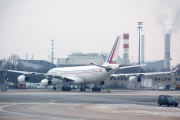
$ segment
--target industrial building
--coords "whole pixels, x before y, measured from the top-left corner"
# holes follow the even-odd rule
[[[162,87],[163,85],[163,89],[166,89],[167,86],[169,86],[169,89],[174,89],[178,86],[180,86],[180,76],[178,75],[153,75],[151,76],[145,77],[143,78],[141,83],[140,84],[141,88],[150,89],[159,89],[160,84]],[[127,77],[110,77],[106,79],[105,83],[106,87],[121,89],[131,89],[131,83],[129,82],[129,78]],[[136,85],[139,85],[139,83],[136,83]]]
[[[162,70],[164,67],[164,60],[153,60],[149,61],[144,61],[144,62],[146,65],[142,67],[143,69],[152,71],[157,72],[162,71]]]
[[[47,68],[49,69],[57,67],[56,66],[56,65],[52,63],[45,60],[20,60],[19,62],[25,66],[25,67],[29,67],[34,69]]]
[[[69,54],[67,58],[57,58],[57,65],[58,67],[73,66],[83,66],[90,65],[90,63],[103,64],[106,60],[109,54],[110,53],[86,53],[88,54],[80,53],[72,53],[70,54]],[[122,57],[121,59],[119,55],[118,58],[117,63],[123,65],[130,65],[129,52],[129,33],[124,33],[123,36],[123,59]]]
[[[72,53],[70,54],[69,54],[67,58],[57,58],[57,66],[60,67],[64,67],[69,66],[67,67],[74,66],[86,66],[91,64],[89,63],[103,64],[106,60],[109,54],[110,53],[101,53],[103,54],[97,53],[86,53],[88,54],[80,53]],[[119,57],[118,58],[117,63],[119,64],[123,64],[123,59]]]

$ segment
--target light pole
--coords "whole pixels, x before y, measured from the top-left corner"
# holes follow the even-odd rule
[[[48,56],[49,58],[49,63],[50,61],[50,55]]]
[[[138,60],[138,65],[140,65],[140,31],[142,31],[143,26],[142,28],[143,22],[138,22],[138,27],[137,27],[139,31],[139,47]],[[140,73],[140,68],[139,66],[138,72]]]
[[[69,58],[68,58],[64,61],[66,61],[66,68],[67,66],[67,60],[69,60]]]
[[[32,61],[32,68],[33,70],[33,65],[34,61],[33,63],[33,56],[34,58],[33,54],[31,59]]]

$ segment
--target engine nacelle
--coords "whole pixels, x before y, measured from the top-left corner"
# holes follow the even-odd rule
[[[52,85],[52,81],[47,79],[43,79],[42,81],[41,79],[41,86],[45,86]]]
[[[112,67],[111,66],[107,66],[106,71],[108,72],[112,70]]]
[[[50,81],[52,81],[52,84],[63,84],[63,81],[59,79],[54,78]]]
[[[129,81],[130,83],[134,83],[141,82],[141,78],[136,76],[131,76],[130,78],[129,76]]]
[[[100,84],[103,85],[106,83],[103,81],[101,81]]]
[[[18,82],[22,83],[26,83],[24,82],[29,81],[29,77],[28,77],[24,75],[20,75],[18,78]]]

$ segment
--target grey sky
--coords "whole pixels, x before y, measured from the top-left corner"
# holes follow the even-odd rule
[[[133,55],[133,61],[137,61],[138,57],[138,34],[137,25],[138,21],[144,22],[143,29],[141,33],[145,35],[145,60],[157,60],[164,59],[164,33],[171,33],[171,65],[175,65],[180,62],[180,55],[179,51],[180,43],[180,32],[179,28],[180,14],[180,5],[178,0],[102,0],[0,0],[0,59],[9,57],[13,53],[17,54],[24,60],[27,52],[29,60],[33,54],[35,59],[49,60],[49,56],[51,53],[51,40],[54,39],[55,56],[56,58],[67,57],[70,52],[79,52],[88,53],[95,52],[99,53],[104,52],[110,52],[112,46],[117,36],[121,36],[125,33],[130,33],[130,42],[129,40],[130,48],[130,59]],[[122,47],[123,40],[121,38],[121,46],[119,55],[122,57],[123,52]]]

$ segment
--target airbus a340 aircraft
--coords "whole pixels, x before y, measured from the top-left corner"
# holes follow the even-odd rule
[[[54,85],[53,89],[55,90],[56,89],[55,85],[58,84],[63,84],[62,91],[69,91],[70,89],[69,85],[84,85],[80,89],[81,91],[85,91],[85,85],[87,84],[97,83],[100,82],[102,86],[103,84],[105,79],[114,73],[119,69],[141,66],[141,65],[130,66],[122,67],[121,68],[119,64],[116,64],[118,54],[120,43],[120,36],[118,36],[109,55],[107,60],[106,61],[103,65],[99,65],[92,63],[90,64],[93,66],[88,66],[70,67],[58,68],[54,68],[50,70],[46,73],[40,73],[23,71],[9,70],[7,71],[21,73],[23,74],[19,76],[18,79],[19,82],[22,83],[29,81],[29,79],[28,75],[32,74],[39,75],[44,75],[46,78],[41,81],[41,85],[43,86]],[[91,90],[94,91],[100,91],[100,88],[95,87]]]

